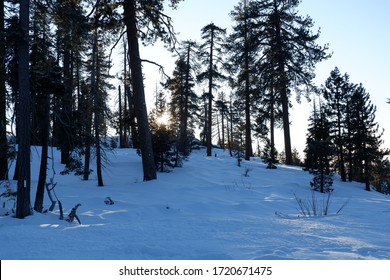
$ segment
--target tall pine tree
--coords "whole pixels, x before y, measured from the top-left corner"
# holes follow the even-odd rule
[[[313,113],[309,120],[309,125],[305,152],[306,156],[305,163],[306,168],[314,175],[313,181],[311,183],[312,188],[317,191],[324,192],[328,192],[332,190],[331,185],[332,187],[333,181],[331,171],[331,161],[335,151],[330,136],[331,124],[326,115],[323,107],[321,105],[319,113],[315,107]]]
[[[355,180],[365,183],[365,189],[370,192],[370,182],[372,178],[373,164],[377,161],[382,159],[386,152],[381,150],[381,146],[383,142],[382,138],[383,132],[379,132],[379,125],[375,120],[376,106],[373,105],[370,99],[370,95],[361,84],[355,87],[348,103],[348,121],[347,119],[348,132],[347,130],[349,145],[349,173],[350,171],[349,178]]]
[[[332,123],[331,135],[337,148],[337,165],[342,181],[346,182],[345,155],[344,133],[346,130],[346,115],[348,98],[350,98],[352,87],[347,74],[342,75],[337,67],[330,73],[330,77],[326,81],[324,86],[322,89],[323,96],[326,102],[325,104],[327,116]]]
[[[157,178],[154,160],[152,142],[145,99],[145,95],[142,70],[142,62],[140,57],[139,44],[140,38],[145,44],[154,43],[159,37],[165,44],[174,44],[176,40],[172,27],[171,21],[169,17],[163,13],[164,9],[164,1],[160,1],[148,0],[144,1],[134,0],[126,0],[123,2],[124,14],[124,20],[126,27],[129,51],[131,79],[134,101],[134,107],[136,113],[144,176],[144,181],[153,180]],[[175,8],[180,0],[171,0],[167,2]]]
[[[253,10],[257,28],[252,30],[253,36],[257,37],[258,43],[262,48],[263,52],[263,56],[272,71],[272,76],[277,83],[273,85],[276,91],[280,95],[283,117],[283,124],[286,160],[287,165],[292,163],[292,155],[290,125],[289,113],[290,101],[290,94],[292,89],[296,90],[299,98],[302,90],[309,92],[313,89],[314,68],[316,63],[328,57],[326,53],[327,46],[319,46],[316,42],[319,37],[320,33],[313,33],[311,30],[314,24],[312,19],[308,16],[304,17],[300,16],[297,11],[300,1],[296,0],[287,1],[283,0],[258,0],[256,1],[251,1],[254,6]]]
[[[203,41],[202,45],[200,47],[201,51],[200,55],[201,59],[206,67],[205,71],[198,75],[198,81],[208,81],[208,91],[206,92],[207,102],[207,109],[206,132],[206,140],[207,156],[212,156],[212,143],[213,111],[213,98],[214,100],[213,90],[216,86],[216,81],[226,78],[221,73],[219,66],[222,60],[222,47],[224,43],[224,37],[227,31],[217,26],[212,22],[201,29],[201,37]]]

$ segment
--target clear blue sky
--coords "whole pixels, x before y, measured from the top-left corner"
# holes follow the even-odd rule
[[[330,51],[334,53],[332,58],[317,65],[315,84],[322,85],[336,65],[342,73],[348,72],[353,83],[362,83],[370,94],[372,102],[377,106],[377,120],[381,128],[385,128],[385,146],[390,148],[390,104],[386,104],[386,100],[390,97],[390,13],[390,0],[302,0],[298,10],[301,15],[309,15],[315,22],[316,26],[314,31],[321,28],[321,36],[318,42],[322,45],[328,43]],[[232,25],[229,13],[240,0],[184,0],[175,11],[165,10],[172,18],[179,40],[200,40],[200,31],[202,27],[212,22],[219,26],[229,30]],[[302,104],[295,104],[291,113],[291,119],[292,145],[303,151],[305,144],[305,137],[307,130],[307,120],[312,107],[303,100]],[[155,60],[165,66],[168,74],[172,73],[174,60],[169,53],[163,50],[161,44],[143,50],[141,55],[146,58]],[[157,69],[150,66],[145,66],[147,99],[151,101],[155,90],[156,81],[160,78]],[[277,148],[283,150],[283,142],[282,137],[278,137]]]

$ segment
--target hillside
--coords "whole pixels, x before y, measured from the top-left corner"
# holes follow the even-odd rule
[[[110,162],[103,173],[105,187],[96,187],[95,172],[88,183],[73,175],[58,175],[63,168],[58,163],[59,156],[55,150],[56,192],[64,207],[65,217],[75,204],[81,204],[77,212],[82,224],[75,221],[71,224],[59,218],[58,206],[53,213],[37,214],[21,220],[6,216],[0,216],[0,259],[215,259],[390,259],[390,197],[374,192],[366,192],[362,184],[341,182],[336,177],[328,217],[303,217],[299,214],[296,198],[310,199],[312,195],[309,186],[311,175],[297,168],[282,166],[275,170],[267,170],[259,158],[245,163],[237,168],[235,160],[222,151],[216,150],[216,157],[207,158],[203,150],[195,151],[184,165],[170,173],[158,173],[158,181],[142,182],[140,159],[134,150],[126,149],[108,155]],[[33,177],[32,204],[34,199],[37,174],[39,167],[39,151],[33,149]],[[319,206],[324,200],[321,194],[315,194]],[[103,202],[109,196],[115,204],[109,206]],[[45,207],[50,207],[50,200],[45,196]]]

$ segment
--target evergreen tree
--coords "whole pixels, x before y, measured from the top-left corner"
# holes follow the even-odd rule
[[[253,105],[253,97],[255,90],[252,86],[257,84],[252,80],[258,75],[255,68],[256,58],[260,52],[260,45],[257,39],[253,34],[252,30],[256,30],[255,20],[256,8],[252,1],[242,0],[231,13],[231,16],[236,24],[233,28],[233,32],[228,39],[228,48],[230,55],[229,61],[230,63],[229,69],[237,74],[236,80],[233,84],[237,90],[237,94],[240,96],[244,103],[245,115],[245,160],[250,160],[250,158],[253,154],[252,147],[252,141],[251,108]]]
[[[91,95],[93,102],[92,108],[93,113],[94,140],[96,156],[96,165],[98,182],[98,186],[104,186],[102,175],[102,148],[101,137],[105,136],[106,126],[105,118],[110,114],[107,104],[108,89],[112,89],[112,86],[106,82],[111,77],[107,75],[110,64],[107,60],[104,51],[104,46],[110,44],[110,32],[115,33],[115,29],[117,28],[117,20],[114,15],[114,9],[115,5],[111,5],[110,1],[101,1],[96,5],[95,12],[93,16],[91,24],[92,30],[92,36],[91,40],[92,46],[92,58],[90,82]],[[88,175],[90,170],[86,169],[84,175],[84,179],[87,179],[86,173]]]
[[[212,141],[213,113],[213,98],[214,100],[213,90],[216,86],[216,81],[226,78],[221,73],[218,67],[222,61],[222,46],[224,43],[224,37],[226,33],[226,30],[219,27],[212,23],[207,25],[201,29],[201,37],[204,42],[200,47],[201,51],[200,56],[203,63],[207,66],[206,70],[198,75],[198,81],[208,81],[208,92],[206,93],[207,101],[207,116],[205,132],[206,140],[207,156],[212,156]]]
[[[220,118],[221,127],[221,131],[219,139],[219,146],[223,149],[225,149],[226,145],[226,139],[225,137],[228,130],[228,126],[227,122],[228,118],[228,114],[229,110],[228,103],[225,99],[225,95],[224,92],[222,92],[218,94],[219,99],[215,102],[215,106],[217,111]],[[227,139],[229,138],[228,136]]]
[[[313,21],[309,16],[303,17],[298,15],[297,8],[300,2],[299,0],[283,1],[285,0],[257,0],[250,3],[255,7],[251,10],[255,13],[252,17],[256,20],[256,29],[252,29],[253,36],[257,37],[258,44],[262,47],[263,57],[267,61],[263,61],[262,65],[268,65],[268,75],[273,78],[275,91],[280,95],[280,99],[283,116],[283,124],[286,160],[287,165],[292,163],[292,155],[290,131],[289,109],[290,105],[289,98],[291,89],[296,89],[299,99],[302,88],[311,90],[313,88],[312,81],[314,77],[314,67],[316,63],[328,57],[326,54],[327,46],[323,47],[316,44],[316,41],[319,37],[319,32],[313,34],[310,29],[314,26]]]
[[[334,148],[330,136],[331,125],[322,107],[318,113],[315,108],[313,114],[309,120],[309,125],[307,139],[307,146],[305,150],[306,155],[305,164],[306,168],[314,175],[313,181],[311,183],[312,189],[322,192],[328,192],[332,190],[331,187],[333,183],[330,164],[331,159],[334,153]]]
[[[365,189],[370,192],[370,182],[373,174],[373,165],[376,161],[381,160],[388,151],[381,150],[383,132],[379,133],[379,126],[375,120],[376,107],[371,102],[369,94],[361,84],[356,86],[352,94],[348,103],[348,117],[347,122],[348,129],[347,133],[350,144],[348,147],[350,156],[349,157],[350,172],[349,177],[354,180],[360,181],[365,183]]]
[[[298,151],[297,148],[294,147],[292,151],[292,157],[293,159],[292,164],[296,166],[301,166],[302,164],[302,162]]]
[[[189,155],[191,146],[191,140],[194,136],[195,124],[197,122],[198,110],[198,97],[193,90],[195,77],[194,77],[197,66],[194,58],[196,49],[196,43],[192,41],[184,41],[179,52],[179,57],[176,63],[176,67],[173,73],[173,77],[168,80],[165,86],[171,93],[171,100],[168,105],[171,119],[171,124],[177,132],[177,152],[181,154],[181,156],[186,157]]]
[[[345,157],[344,132],[346,129],[346,120],[347,102],[350,97],[352,87],[349,81],[349,76],[346,74],[342,75],[337,67],[330,73],[330,77],[326,80],[325,85],[322,90],[323,96],[326,102],[326,108],[327,116],[332,123],[331,135],[337,148],[337,165],[342,181],[346,181]]]
[[[174,44],[176,40],[172,28],[170,18],[163,13],[164,7],[164,1],[147,0],[143,1],[131,0],[126,0],[123,2],[124,14],[124,23],[125,21],[128,42],[131,74],[131,80],[134,97],[134,106],[137,118],[138,129],[144,176],[144,180],[147,181],[156,179],[156,170],[154,160],[152,142],[146,106],[141,61],[139,49],[139,38],[145,43],[154,43],[156,39],[161,38],[165,44]],[[170,0],[169,4],[175,8],[180,0]]]
[[[71,155],[71,151],[76,147],[78,139],[82,139],[77,134],[79,131],[77,124],[78,122],[74,108],[76,108],[75,103],[74,92],[76,85],[75,71],[78,67],[85,40],[85,34],[87,29],[87,17],[82,7],[81,0],[57,0],[54,6],[54,13],[53,18],[57,28],[57,49],[58,63],[62,62],[63,78],[63,91],[55,98],[56,108],[54,123],[54,134],[57,144],[61,150],[61,163],[68,164],[72,161]]]
[[[175,150],[176,138],[175,131],[165,124],[159,124],[155,118],[154,114],[152,114],[150,122],[151,126],[152,138],[153,147],[154,159],[156,165],[156,169],[162,172],[169,171],[169,168],[173,168],[177,166],[178,159],[177,158],[178,154]]]
[[[34,205],[34,211],[42,212],[47,172],[48,153],[50,126],[51,98],[54,93],[62,90],[61,69],[57,66],[53,52],[53,45],[50,39],[52,35],[50,31],[50,15],[48,9],[48,2],[43,0],[34,2],[32,7],[33,13],[33,31],[31,47],[31,72],[30,76],[31,82],[31,91],[32,101],[34,105],[32,112],[32,145],[42,145],[40,169]]]

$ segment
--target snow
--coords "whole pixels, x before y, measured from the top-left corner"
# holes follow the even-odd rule
[[[73,175],[58,175],[63,168],[58,162],[60,153],[54,151],[56,192],[64,207],[65,217],[76,204],[81,204],[77,212],[82,224],[60,220],[58,206],[54,211],[41,214],[37,213],[24,219],[17,219],[11,216],[0,216],[0,259],[7,260],[73,260],[228,260],[289,260],[293,259],[306,260],[377,260],[390,259],[390,197],[373,191],[368,193],[360,183],[343,183],[337,176],[334,183],[329,216],[303,217],[299,213],[296,198],[310,199],[312,195],[309,185],[312,176],[297,167],[278,166],[277,170],[268,170],[259,158],[254,158],[238,167],[234,158],[229,157],[227,152],[215,149],[216,156],[206,158],[204,149],[193,152],[182,168],[178,168],[169,173],[158,173],[158,180],[142,182],[141,158],[131,149],[115,149],[113,153],[107,154],[110,161],[103,173],[104,187],[97,187],[96,173],[92,173],[90,182]],[[34,200],[39,168],[39,148],[32,151],[32,204]],[[315,197],[320,205],[325,198],[317,192]],[[115,204],[109,206],[103,202],[109,196]],[[45,209],[51,205],[50,200],[45,196]],[[49,163],[49,179],[53,174]],[[0,191],[4,192],[4,184],[0,184]],[[248,177],[243,176],[248,169]],[[344,205],[340,212],[335,214]]]

